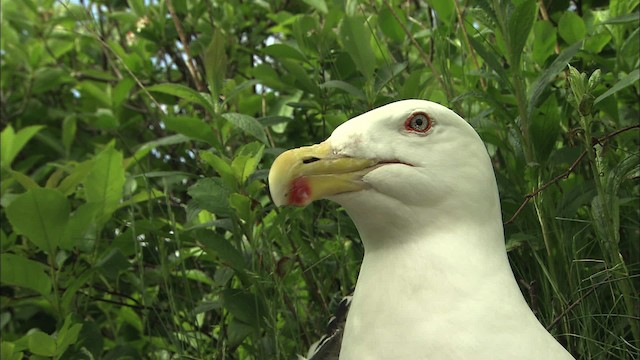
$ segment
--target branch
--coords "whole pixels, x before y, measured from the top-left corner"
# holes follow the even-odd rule
[[[547,331],[551,331],[560,321],[566,315],[583,300],[591,294],[598,288],[605,283],[611,278],[608,274],[605,279],[599,283],[595,284],[584,294],[574,302],[571,304],[560,314],[549,324],[545,327]]]
[[[390,12],[397,22],[401,27],[411,42],[418,51],[421,57],[431,70],[433,75],[441,85],[446,92],[449,99],[452,97],[450,90],[446,85],[444,80],[439,72],[433,64],[423,49],[414,37],[410,31],[396,13],[392,6],[390,4],[388,0],[382,0]]]
[[[584,150],[580,155],[565,172],[557,176],[534,191],[526,195],[523,201],[517,210],[509,220],[503,224],[508,225],[513,223],[515,219],[521,212],[531,199],[533,198],[550,186],[560,181],[568,178],[571,173],[572,173],[587,154],[587,150]],[[592,139],[592,145],[598,144],[602,144],[618,134],[631,130],[640,128],[640,124],[636,124],[617,130],[599,138]]]
[[[166,1],[167,6],[172,18],[180,39],[183,45],[184,49],[187,59],[186,64],[191,76],[193,79],[195,84],[198,91],[202,92],[207,91],[199,76],[199,74],[196,69],[195,63],[192,57],[185,32],[172,4],[171,0]]]

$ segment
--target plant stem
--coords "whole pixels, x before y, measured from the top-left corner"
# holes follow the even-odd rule
[[[605,217],[603,223],[606,228],[601,231],[594,231],[603,249],[606,264],[609,269],[621,269],[621,272],[613,272],[614,276],[620,274],[617,283],[622,295],[625,306],[630,315],[629,322],[634,339],[640,342],[640,328],[637,319],[635,305],[632,296],[636,293],[632,284],[629,278],[629,273],[623,258],[622,258],[616,238],[618,229],[614,225],[615,221],[610,211],[611,203],[615,198],[615,194],[606,194],[607,190],[604,185],[601,178],[602,169],[598,166],[597,155],[592,142],[591,131],[590,126],[593,120],[592,114],[584,115],[580,114],[580,119],[584,132],[583,139],[596,187],[598,199],[600,203],[601,214],[595,214],[592,207],[592,217],[599,216]],[[594,227],[599,227],[598,222],[594,220]],[[604,239],[601,234],[605,235]]]

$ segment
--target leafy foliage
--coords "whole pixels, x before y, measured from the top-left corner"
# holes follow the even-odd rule
[[[1,359],[52,357],[58,359],[172,358],[289,359],[301,353],[319,336],[332,309],[354,286],[363,249],[353,224],[335,204],[319,203],[304,209],[275,209],[268,196],[266,177],[271,161],[284,149],[320,141],[348,118],[397,99],[422,98],[445,104],[466,118],[481,134],[494,160],[501,195],[509,255],[523,291],[539,319],[578,358],[638,358],[640,343],[638,304],[640,244],[638,197],[639,59],[638,0],[538,1],[533,0],[374,2],[307,0],[301,2],[179,1],[3,1],[0,92],[1,138]]]

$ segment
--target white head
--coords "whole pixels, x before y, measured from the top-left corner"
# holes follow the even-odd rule
[[[338,202],[347,210],[359,229],[363,238],[368,237],[366,233],[394,232],[399,226],[406,233],[429,226],[437,226],[442,219],[454,217],[466,221],[486,221],[485,217],[477,215],[487,211],[487,201],[491,212],[487,218],[496,216],[495,211],[500,209],[493,170],[485,147],[478,135],[468,123],[448,108],[426,100],[405,100],[389,104],[356,117],[339,126],[325,142],[313,146],[291,150],[284,153],[275,161],[268,178],[275,204],[305,205],[316,199],[325,198]]]

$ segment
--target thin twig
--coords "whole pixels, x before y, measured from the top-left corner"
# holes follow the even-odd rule
[[[470,43],[468,34],[465,27],[465,24],[462,18],[462,12],[457,1],[454,1],[454,4],[456,11],[457,18],[466,44],[470,52],[472,60],[476,68],[480,70],[480,66],[475,52],[473,48]],[[482,89],[486,91],[487,87],[484,77],[479,78]]]
[[[580,155],[565,172],[557,176],[534,191],[526,195],[522,203],[510,219],[503,224],[508,225],[513,223],[515,219],[521,212],[531,199],[533,198],[550,186],[561,180],[567,179],[570,174],[572,173],[587,154],[587,150],[584,150]],[[600,144],[621,133],[634,129],[640,128],[640,124],[638,124],[619,129],[604,136],[599,138],[594,138],[591,145]]]
[[[433,75],[438,81],[447,93],[447,98],[451,98],[452,96],[449,89],[446,85],[442,77],[429,58],[415,38],[413,36],[402,20],[401,20],[387,0],[383,0],[383,1],[391,13],[403,30],[412,43],[418,50],[423,61],[428,65],[431,70]]]
[[[549,331],[555,327],[559,323],[561,319],[565,316],[583,300],[586,298],[598,288],[605,283],[611,278],[608,274],[605,279],[602,281],[593,285],[588,291],[575,301],[571,304],[560,314],[549,324],[546,326],[546,330]]]
[[[186,64],[191,76],[193,79],[195,84],[198,91],[202,92],[206,91],[206,89],[200,78],[199,74],[196,69],[196,66],[194,60],[191,55],[188,40],[185,34],[184,29],[176,13],[171,0],[166,1],[167,6],[172,18],[180,39],[183,45],[184,50],[187,58]]]
[[[82,25],[89,34],[93,35],[95,40],[96,40],[116,58],[144,93],[156,106],[158,110],[164,114],[166,113],[162,106],[148,90],[142,82],[133,72],[115,50],[107,43],[101,37],[96,31],[87,25]],[[70,9],[64,2],[60,2],[63,7],[80,23],[84,23],[83,19],[77,16],[77,14]],[[122,78],[119,71],[114,64],[113,68],[119,78]],[[88,14],[88,18],[93,20],[89,11]],[[78,31],[72,31],[76,34],[80,34]]]

